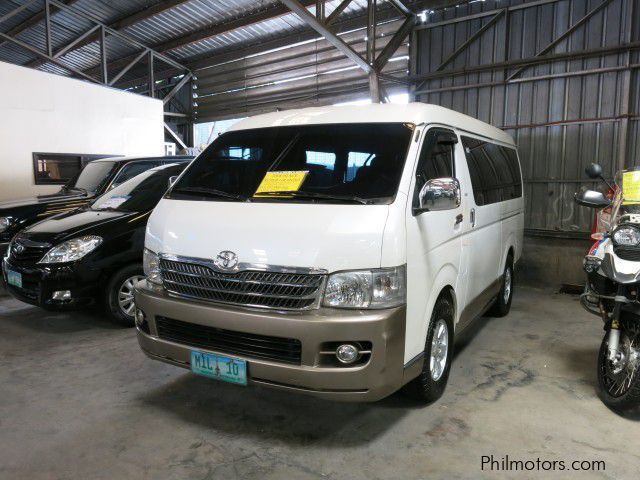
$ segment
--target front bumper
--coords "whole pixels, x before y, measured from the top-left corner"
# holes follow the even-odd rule
[[[56,266],[48,265],[44,266],[38,265],[23,265],[11,263],[6,257],[2,263],[3,278],[6,290],[17,299],[27,303],[49,309],[60,310],[65,310],[77,308],[91,304],[96,300],[98,293],[97,288],[100,272],[86,269],[78,269],[76,265],[70,264]],[[7,284],[7,269],[22,274],[22,288]],[[53,291],[70,290],[72,299],[61,301],[52,299]]]
[[[419,374],[423,362],[415,362],[410,368],[404,368],[403,359],[404,355],[406,307],[400,307],[391,309],[363,311],[357,310],[322,309],[300,312],[284,312],[224,306],[192,300],[184,300],[169,296],[162,290],[142,280],[136,287],[136,306],[144,312],[149,326],[149,333],[137,329],[138,340],[142,349],[149,357],[189,369],[191,350],[208,351],[240,358],[247,362],[248,383],[338,400],[351,401],[376,401],[389,395]],[[299,365],[295,365],[195,347],[159,338],[156,317],[163,317],[199,325],[249,334],[293,338],[301,341],[301,360]],[[367,341],[372,343],[371,354],[366,363],[353,367],[323,366],[320,353],[323,342]]]

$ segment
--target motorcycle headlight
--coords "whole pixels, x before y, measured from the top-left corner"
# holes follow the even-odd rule
[[[325,290],[323,302],[324,306],[336,308],[346,308],[377,309],[394,307],[406,303],[406,266],[391,268],[342,272],[336,273],[329,276]]]
[[[50,249],[39,262],[43,264],[54,263],[63,263],[76,261],[82,258],[91,252],[102,243],[102,238],[98,236],[89,235],[72,239],[64,242]]]
[[[11,217],[0,217],[0,233],[6,231],[11,225],[12,221]]]
[[[615,230],[612,237],[615,244],[623,246],[637,246],[640,242],[640,232],[637,228],[630,226],[621,226]]]
[[[143,254],[143,269],[148,281],[155,284],[162,285],[162,278],[160,270],[160,261],[159,256],[155,253],[145,248]]]

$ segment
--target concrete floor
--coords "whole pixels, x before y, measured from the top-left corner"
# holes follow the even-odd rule
[[[504,473],[481,470],[482,455],[524,460],[605,460],[606,472],[581,474],[579,478],[636,478],[640,469],[640,417],[623,418],[606,409],[595,395],[595,359],[601,335],[598,319],[582,311],[576,297],[519,288],[510,316],[502,319],[481,319],[467,345],[459,349],[444,398],[430,406],[415,405],[398,394],[376,404],[339,404],[267,390],[226,385],[194,376],[184,370],[149,360],[139,351],[133,331],[113,326],[96,313],[50,314],[5,297],[0,299],[0,478],[23,479],[296,479],[336,479],[575,478],[575,473]]]

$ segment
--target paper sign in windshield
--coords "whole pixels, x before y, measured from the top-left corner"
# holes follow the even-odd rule
[[[622,193],[624,199],[623,204],[627,205],[632,204],[636,204],[640,203],[640,171],[630,171],[626,172],[623,172]]]
[[[129,196],[114,196],[102,202],[95,207],[98,209],[115,209],[132,197]]]
[[[265,174],[265,176],[253,196],[269,196],[269,193],[288,192],[293,192],[298,191],[305,179],[309,171],[270,171]]]

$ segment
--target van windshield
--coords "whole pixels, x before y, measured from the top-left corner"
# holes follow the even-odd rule
[[[395,196],[402,173],[414,126],[410,124],[392,123],[361,123],[274,127],[229,132],[219,137],[194,161],[169,193],[169,198],[180,199],[243,201],[338,203],[390,203]],[[265,187],[264,181],[268,171],[271,177],[290,173],[299,181],[280,183],[278,189]],[[259,186],[267,195],[254,196]],[[275,180],[270,185],[279,185]]]

